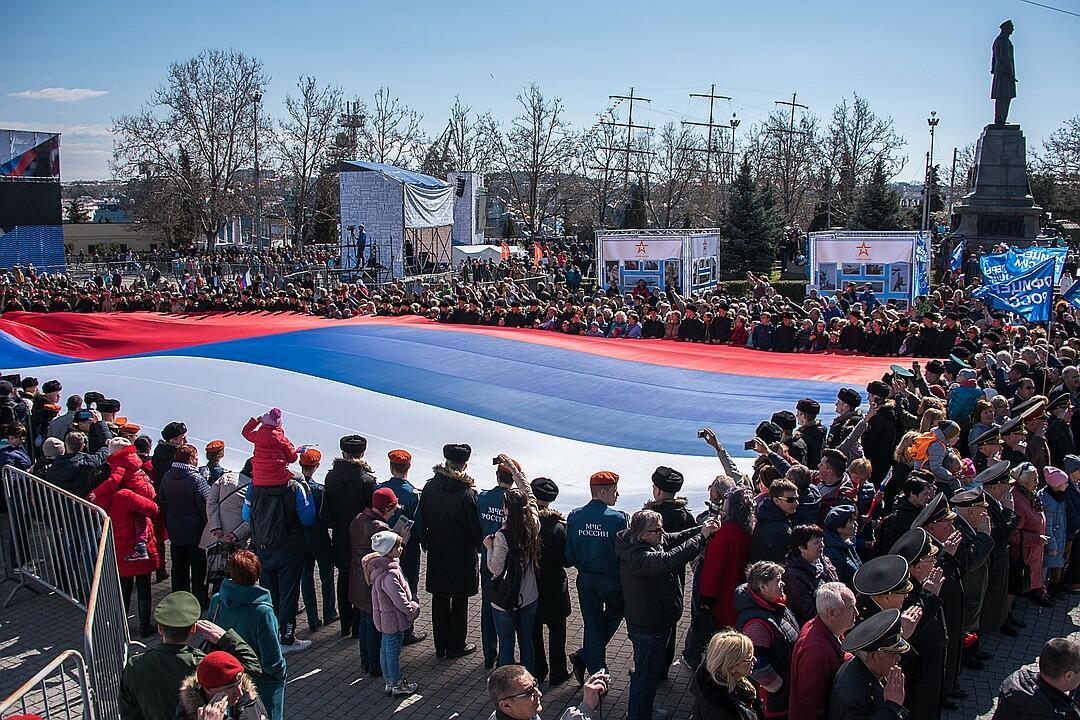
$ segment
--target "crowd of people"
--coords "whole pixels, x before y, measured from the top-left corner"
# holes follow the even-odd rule
[[[282,412],[273,408],[242,427],[252,455],[242,469],[223,468],[224,442],[192,447],[182,418],[165,425],[156,443],[121,412],[121,402],[92,391],[66,396],[59,381],[10,376],[0,382],[1,463],[27,470],[106,509],[113,521],[121,587],[143,637],[158,633],[163,644],[132,658],[120,683],[123,718],[282,718],[289,655],[310,647],[297,624],[301,597],[309,631],[333,622],[357,640],[362,671],[383,681],[387,696],[406,697],[420,689],[406,674],[414,644],[448,663],[478,653],[486,670],[495,720],[535,718],[542,710],[540,684],[581,683],[583,702],[563,717],[596,717],[608,690],[623,679],[608,676],[608,646],[623,626],[634,652],[628,688],[629,720],[667,716],[654,700],[677,657],[693,670],[689,686],[696,718],[936,718],[965,696],[959,677],[985,669],[988,635],[1017,636],[1029,630],[1016,606],[1073,603],[1080,586],[1080,416],[1080,373],[1075,346],[1029,335],[1032,345],[900,365],[863,388],[844,387],[831,399],[836,417],[822,423],[820,401],[808,397],[763,419],[749,444],[757,457],[744,474],[709,428],[699,434],[716,451],[720,472],[708,484],[704,507],[690,508],[680,470],[659,466],[652,475],[653,498],[641,508],[619,508],[619,475],[606,469],[571,478],[531,477],[512,457],[495,457],[491,486],[474,475],[470,445],[450,443],[428,479],[417,484],[409,452],[396,449],[376,463],[362,435],[344,435],[323,482],[315,479],[323,454],[290,439]],[[1019,669],[1002,684],[996,719],[1080,717],[1072,697],[1080,681],[1080,643],[1059,637],[1045,643],[1037,671]],[[591,501],[565,515],[553,507],[563,483],[587,483]],[[469,599],[480,594],[479,645],[470,641]],[[169,579],[173,592],[151,610],[151,585]],[[567,618],[577,612],[583,624],[581,641],[567,635]],[[431,638],[415,627],[421,613],[430,613]],[[685,613],[690,625],[680,642],[675,629]],[[209,655],[191,647],[193,637],[212,645]],[[574,602],[566,568],[576,569]]]
[[[976,283],[965,283],[961,274],[949,274],[928,296],[918,297],[910,308],[892,301],[880,302],[870,287],[852,283],[826,298],[813,289],[799,302],[785,297],[765,278],[748,273],[746,295],[736,295],[719,288],[684,296],[671,287],[663,291],[639,281],[634,288],[620,289],[616,283],[604,289],[584,284],[593,263],[581,248],[550,247],[543,251],[540,266],[518,256],[500,264],[466,261],[454,275],[369,286],[359,277],[326,288],[312,272],[288,276],[262,273],[273,258],[249,257],[243,261],[250,270],[230,276],[228,255],[179,258],[176,276],[155,269],[128,279],[120,270],[79,283],[64,275],[43,274],[17,267],[0,278],[0,311],[49,312],[294,312],[336,319],[364,316],[422,316],[436,322],[509,327],[591,337],[672,341],[740,346],[768,352],[843,352],[885,357],[968,358],[982,351],[1018,350],[1043,335],[1055,346],[1075,343],[1080,334],[1077,310],[1063,300],[1056,304],[1051,324],[1029,325],[998,311],[972,293]],[[1064,291],[1075,271],[1070,263],[1063,274]]]

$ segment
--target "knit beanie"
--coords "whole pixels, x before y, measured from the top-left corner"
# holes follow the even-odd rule
[[[268,411],[260,418],[260,422],[264,425],[272,427],[280,427],[282,423],[282,411],[278,408],[273,408]]]
[[[112,455],[117,453],[132,445],[131,441],[122,437],[116,437],[109,440],[107,444],[109,455]]]
[[[1047,485],[1055,490],[1063,488],[1068,484],[1069,480],[1068,475],[1061,469],[1051,466],[1046,466],[1044,470],[1044,477]]]
[[[385,556],[395,547],[399,537],[395,532],[388,530],[375,533],[371,539],[371,545],[373,550],[383,556]]]

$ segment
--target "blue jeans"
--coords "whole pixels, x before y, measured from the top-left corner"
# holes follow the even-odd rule
[[[628,635],[633,645],[634,665],[630,680],[627,720],[650,720],[657,688],[667,669],[667,646],[672,630],[660,633],[639,633],[628,627]]]
[[[380,669],[380,634],[374,625],[373,614],[359,609],[358,616],[359,637],[358,641],[363,669],[375,675]]]
[[[387,634],[382,634],[381,638],[380,659],[385,682],[392,684],[399,682],[402,678],[399,660],[404,636],[403,632]]]
[[[531,672],[535,672],[535,650],[533,644],[533,628],[539,603],[535,601],[514,611],[505,611],[492,607],[493,618],[499,646],[497,665],[501,667],[515,663],[515,636],[520,647],[521,665]]]
[[[624,601],[620,581],[618,575],[602,575],[586,572],[580,572],[576,581],[583,624],[583,647],[579,655],[585,663],[589,673],[594,673],[607,667],[606,660],[606,647],[623,620]]]

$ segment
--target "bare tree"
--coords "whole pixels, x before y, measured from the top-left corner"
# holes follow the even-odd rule
[[[658,138],[652,149],[655,155],[644,155],[651,160],[649,191],[647,205],[654,224],[662,229],[685,225],[691,214],[689,199],[692,180],[698,172],[701,159],[698,149],[703,141],[689,128],[669,122],[660,129]]]
[[[495,142],[494,167],[506,176],[511,209],[517,212],[523,219],[532,237],[539,235],[546,219],[550,217],[557,205],[557,190],[558,176],[566,167],[574,147],[574,142],[563,116],[565,108],[560,98],[546,98],[538,86],[533,83],[517,96],[523,112],[513,120],[504,134],[492,120],[488,131]]]
[[[571,173],[578,181],[575,187],[576,194],[585,196],[581,205],[589,208],[589,214],[582,219],[591,227],[603,227],[607,224],[612,204],[623,195],[620,181],[623,153],[616,149],[621,131],[613,124],[616,120],[613,112],[608,110],[599,115],[596,123],[578,136],[571,155]]]
[[[818,169],[821,152],[821,140],[817,117],[805,112],[792,129],[790,114],[781,110],[774,110],[761,127],[751,132],[751,153],[761,171],[761,177],[770,183],[775,190],[780,210],[787,224],[801,223],[804,228],[812,210],[811,204],[806,201],[813,196],[821,175]]]
[[[422,115],[401,102],[399,98],[392,96],[389,87],[381,87],[376,93],[371,107],[361,132],[361,145],[360,152],[372,161],[402,167],[416,166],[423,159],[425,139],[421,127]]]
[[[898,152],[907,142],[895,131],[892,117],[878,117],[871,109],[866,99],[854,94],[851,102],[845,97],[834,108],[830,125],[826,131],[825,144],[828,160],[837,178],[836,191],[841,209],[846,211],[853,207],[857,189],[868,180],[878,162],[882,162],[886,178],[895,177],[904,167],[907,159]]]
[[[144,109],[135,115],[123,115],[114,119],[114,169],[120,177],[151,177],[168,180],[194,213],[199,229],[212,249],[217,234],[230,216],[244,210],[245,199],[239,170],[251,164],[256,130],[253,108],[254,96],[269,82],[260,61],[233,50],[205,50],[196,57],[170,65],[165,85],[154,92]],[[190,158],[190,172],[184,172],[180,165],[181,149]]]
[[[320,87],[314,77],[302,76],[297,81],[298,96],[289,95],[284,99],[287,117],[279,122],[279,131],[275,139],[275,149],[283,171],[291,187],[294,201],[292,220],[297,244],[302,245],[306,239],[309,214],[315,203],[315,180],[326,161],[327,152],[333,141],[342,94],[341,89],[333,86]]]

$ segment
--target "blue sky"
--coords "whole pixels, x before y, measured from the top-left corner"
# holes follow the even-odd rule
[[[65,180],[108,177],[110,118],[137,109],[164,78],[167,65],[209,47],[232,47],[262,59],[271,78],[265,101],[274,114],[301,73],[343,86],[347,94],[369,98],[383,84],[422,113],[429,134],[441,132],[454,96],[505,121],[516,113],[515,95],[529,81],[565,101],[571,123],[590,126],[610,95],[624,93],[631,85],[654,101],[635,118],[659,125],[671,120],[705,120],[707,105],[687,97],[716,83],[718,93],[734,98],[717,106],[722,118],[737,112],[745,127],[766,117],[775,100],[789,99],[792,92],[825,121],[839,98],[859,92],[879,114],[893,116],[911,160],[898,179],[918,179],[928,142],[926,118],[931,109],[939,113],[935,156],[947,164],[952,148],[973,142],[991,117],[989,51],[1001,20],[1014,19],[1019,89],[1009,118],[1022,123],[1030,149],[1080,109],[1080,19],[1014,0],[912,0],[902,3],[867,0],[731,2],[724,1],[610,2],[553,0],[541,3],[404,0],[377,3],[264,0],[121,1],[13,0],[5,4],[5,21],[18,41],[5,43],[0,55],[0,127],[63,131],[62,162]],[[1079,0],[1050,0],[1051,4],[1080,13]]]

